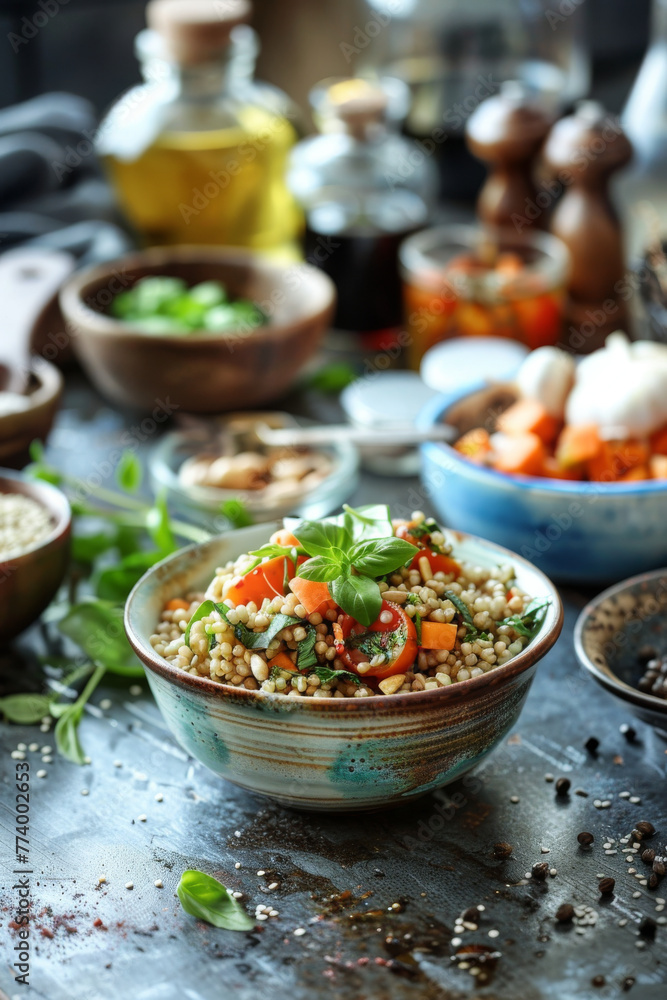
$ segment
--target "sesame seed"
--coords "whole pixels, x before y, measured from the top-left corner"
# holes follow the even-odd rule
[[[241,868],[241,864],[240,862],[236,862],[234,866],[236,870]]]
[[[39,750],[39,744],[34,742],[30,744],[29,743],[28,750],[31,752],[35,752]]]
[[[618,853],[617,850],[613,849],[607,849],[606,851],[605,849],[605,854],[609,856],[611,855],[615,855]]]
[[[147,818],[146,814],[142,814],[138,816],[138,821],[141,822],[146,822],[147,820]]]
[[[256,914],[256,919],[262,921],[267,920],[268,918],[268,914],[264,913],[258,913],[260,914]]]
[[[611,848],[612,846],[613,845],[609,842],[607,842],[603,844],[603,848],[606,849],[606,850]]]
[[[641,804],[641,800],[640,797],[636,796],[632,796],[629,798],[629,802],[633,804]]]
[[[87,765],[91,764],[92,760],[89,756],[85,756],[83,759],[85,765]]]
[[[159,888],[163,888],[163,883],[161,879],[157,879],[154,883],[155,887]]]
[[[550,853],[550,849],[543,846],[542,848],[541,846],[541,852],[542,854],[546,854]]]
[[[11,752],[11,758],[17,760],[25,760],[25,753],[18,749]]]
[[[623,791],[619,793],[619,798],[625,799],[629,799],[631,795],[631,793],[627,791]]]
[[[134,696],[138,696],[141,695],[143,689],[139,684],[135,684],[130,686],[129,693]]]
[[[27,746],[25,743],[21,742],[17,744],[17,750],[23,751],[27,750]]]
[[[49,764],[47,763],[52,763],[53,759],[53,757],[49,755],[47,755],[42,757],[42,763]]]
[[[640,898],[641,896],[641,892],[637,891],[633,893],[632,892],[632,897],[635,898]]]
[[[126,889],[130,890],[134,888],[134,883],[132,882],[127,882],[125,885]]]
[[[104,875],[102,875],[98,877],[98,884],[102,884],[106,883],[106,876]]]
[[[627,925],[628,921],[626,918],[624,918],[618,921],[618,925],[619,927],[623,927]]]
[[[553,782],[555,779],[554,780],[554,775],[550,773],[548,773],[544,775],[544,780],[549,783]]]
[[[271,909],[269,912],[269,916],[274,917],[278,916],[279,915],[279,911],[274,909]]]
[[[261,877],[265,875],[266,874],[265,870],[261,869],[256,872],[257,876]]]
[[[278,882],[273,882],[269,884],[268,888],[269,890],[273,890],[277,888],[279,884]]]
[[[243,893],[239,891],[236,891],[232,892],[232,897],[236,899],[244,898],[243,897]]]
[[[234,830],[234,835],[236,838],[240,838],[241,836],[241,832],[240,830],[236,830],[235,832]]]
[[[39,778],[46,778],[47,776],[47,771],[42,769],[43,770],[38,770],[35,775]]]
[[[112,707],[112,703],[110,699],[106,698],[99,701],[99,708],[102,710],[107,710]]]
[[[306,932],[304,928],[299,927],[294,930],[293,934],[298,937],[303,936]]]
[[[496,938],[498,937],[500,932],[496,929],[492,929],[488,931],[488,936],[491,938]]]
[[[164,801],[164,797],[162,793],[157,793],[155,796],[155,801],[160,802]]]
[[[510,802],[514,804],[516,804],[520,802],[519,796],[513,795],[510,798]]]
[[[555,868],[551,868],[549,873],[551,877],[555,877],[557,874],[557,869]]]
[[[114,760],[113,762],[113,766],[117,768],[121,768],[123,765],[122,761],[118,760]]]
[[[89,795],[89,789],[87,788],[82,788],[80,791],[81,796],[85,796]]]
[[[42,723],[39,728],[42,733],[46,733],[50,731],[50,724],[44,723]]]
[[[451,939],[451,944],[453,947],[457,947],[462,944],[462,939],[459,937],[455,937]]]

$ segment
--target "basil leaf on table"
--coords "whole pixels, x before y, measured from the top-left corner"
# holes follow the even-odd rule
[[[83,712],[83,707],[75,703],[68,706],[60,715],[54,729],[55,740],[58,751],[65,757],[73,763],[80,765],[85,764],[85,754],[78,735],[78,728]]]
[[[235,499],[229,499],[220,504],[220,512],[229,522],[234,529],[250,526],[254,523],[254,519],[241,500]]]
[[[163,558],[163,552],[136,552],[122,558],[117,565],[101,570],[96,578],[95,591],[99,598],[119,603],[124,603],[133,587],[144,574],[150,568]]]
[[[101,600],[88,600],[75,605],[58,624],[59,631],[79,646],[92,661],[103,666],[111,672],[126,676],[143,676],[143,667],[133,651],[125,634],[123,620],[123,608],[110,602]]]
[[[122,454],[116,468],[115,476],[117,484],[128,493],[135,493],[139,488],[142,482],[143,474],[141,463],[136,454],[129,450],[125,450]]]
[[[335,602],[349,615],[363,625],[370,626],[376,619],[380,613],[382,602],[381,594],[377,582],[365,576],[346,575],[338,578],[330,584],[331,595]]]
[[[370,577],[376,577],[383,576],[394,571],[413,558],[419,551],[417,547],[406,541],[392,536],[363,540],[354,545],[349,554],[350,563],[360,572]]]
[[[231,896],[223,885],[215,878],[197,870],[186,870],[182,875],[176,891],[183,908],[187,913],[216,927],[238,931],[247,931],[255,928],[255,921],[251,919],[236,899]]]
[[[104,531],[84,535],[74,534],[71,541],[71,555],[74,562],[92,563],[102,554],[117,546],[116,532],[110,533]]]
[[[0,712],[7,721],[20,724],[34,724],[50,713],[51,704],[56,696],[36,693],[27,693],[9,695],[0,699]]]

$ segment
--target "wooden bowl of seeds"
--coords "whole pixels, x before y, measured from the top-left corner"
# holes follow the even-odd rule
[[[18,473],[0,468],[0,641],[5,642],[12,639],[35,621],[53,598],[64,577],[68,563],[71,513],[68,501],[61,491],[46,482],[28,480]]]

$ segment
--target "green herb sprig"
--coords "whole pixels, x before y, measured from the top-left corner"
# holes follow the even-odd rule
[[[332,597],[344,611],[365,626],[370,626],[380,614],[382,599],[377,580],[411,561],[418,552],[417,547],[406,541],[395,537],[387,505],[377,505],[354,509],[345,505],[343,515],[321,521],[304,521],[293,527],[293,533],[310,558],[299,567],[297,575],[306,579],[327,583]]]

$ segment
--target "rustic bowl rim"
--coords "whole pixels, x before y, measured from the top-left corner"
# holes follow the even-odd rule
[[[0,467],[0,494],[25,494],[47,509],[55,521],[52,531],[37,543],[15,555],[0,561],[0,566],[15,566],[26,560],[40,550],[48,547],[67,535],[71,526],[71,507],[65,494],[55,486],[43,480],[31,480],[21,473]]]
[[[574,498],[594,494],[607,498],[634,496],[656,493],[667,493],[667,480],[655,480],[607,483],[603,482],[558,480],[535,476],[503,473],[474,463],[465,458],[446,442],[428,442],[421,445],[422,455],[438,464],[444,456],[457,474],[465,473],[465,478],[479,481],[490,486],[515,488],[523,491],[561,494]],[[426,428],[439,424],[454,405],[481,390],[493,388],[492,383],[480,381],[453,392],[441,394],[428,401],[419,415],[418,421],[419,427]],[[500,382],[497,387],[502,388]]]
[[[447,529],[449,535],[460,541],[470,540],[478,543],[512,563],[521,563],[542,578],[550,603],[542,628],[533,642],[507,663],[477,677],[439,689],[387,696],[375,695],[363,698],[307,698],[289,699],[289,708],[314,711],[368,712],[380,709],[400,710],[441,700],[445,706],[459,704],[486,687],[509,681],[525,672],[540,660],[555,644],[563,628],[564,613],[562,603],[556,587],[543,572],[527,560],[504,547],[471,534]],[[124,616],[125,631],[134,650],[146,668],[178,687],[213,696],[221,700],[241,702],[258,705],[264,703],[279,707],[285,706],[286,700],[284,696],[229,686],[203,677],[196,677],[170,664],[155,652],[149,642],[136,632],[131,621],[135,603],[140,593],[161,570],[187,553],[206,548],[237,532],[230,531],[203,542],[184,547],[153,566],[137,583],[127,599]],[[283,522],[266,523],[267,535]]]
[[[276,277],[296,267],[311,285],[320,286],[321,301],[317,308],[305,311],[289,322],[271,322],[252,331],[252,337],[270,339],[281,336],[286,329],[298,328],[319,316],[326,315],[333,310],[337,291],[331,279],[321,270],[307,263],[283,262],[266,259],[242,248],[184,245],[175,247],[156,247],[130,252],[103,264],[96,264],[75,273],[63,286],[59,294],[62,311],[75,326],[85,326],[85,333],[97,337],[141,339],[157,345],[168,345],[177,350],[186,350],[194,346],[227,344],[239,335],[232,330],[221,333],[197,331],[183,335],[146,333],[124,321],[92,308],[84,301],[83,296],[88,286],[106,278],[111,279],[119,272],[161,265],[195,264],[199,262],[240,264]]]
[[[577,619],[574,629],[574,649],[579,662],[598,683],[608,691],[624,701],[667,717],[667,701],[659,698],[647,692],[643,692],[622,680],[613,671],[604,657],[604,668],[595,663],[589,656],[584,647],[584,638],[594,613],[610,599],[629,591],[635,587],[652,583],[660,578],[667,578],[667,566],[633,576],[607,588],[586,604]]]

